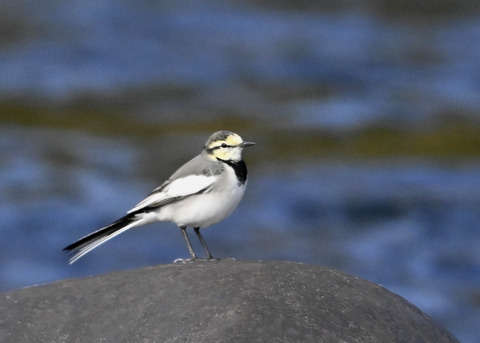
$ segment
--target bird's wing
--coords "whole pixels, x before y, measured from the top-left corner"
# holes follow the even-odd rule
[[[129,213],[140,211],[143,209],[157,207],[175,202],[192,195],[209,192],[215,184],[216,177],[201,175],[191,175],[179,178],[172,180],[167,180],[166,182],[156,189],[148,196],[128,212]]]

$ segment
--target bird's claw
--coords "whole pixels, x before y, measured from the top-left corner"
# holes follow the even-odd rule
[[[174,265],[176,263],[187,263],[195,261],[197,259],[187,258],[189,259],[178,258],[173,261]]]

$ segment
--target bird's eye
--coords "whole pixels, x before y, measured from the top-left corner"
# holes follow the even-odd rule
[[[227,146],[227,144],[226,143],[222,143],[221,147],[222,145],[222,148],[226,148]]]

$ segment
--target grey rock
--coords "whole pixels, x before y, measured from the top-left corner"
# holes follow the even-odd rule
[[[323,267],[276,261],[239,261],[228,259],[217,261],[197,261],[183,264],[161,265],[79,279],[66,280],[55,283],[12,291],[0,295],[0,342],[239,342],[430,342],[434,343],[458,342],[451,334],[436,324],[417,308],[399,296],[375,284],[341,272]]]

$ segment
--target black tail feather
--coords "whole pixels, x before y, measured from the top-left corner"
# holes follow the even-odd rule
[[[135,213],[130,213],[109,225],[98,230],[80,239],[64,248],[63,250],[68,252],[72,251],[76,251],[96,240],[103,237],[108,236],[121,229],[127,225],[137,220]]]

